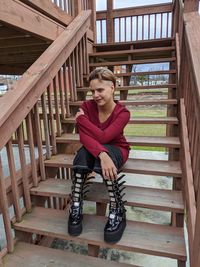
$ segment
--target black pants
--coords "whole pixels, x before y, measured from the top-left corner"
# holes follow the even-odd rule
[[[74,159],[73,165],[73,169],[75,172],[82,173],[89,173],[93,171],[97,173],[102,175],[100,160],[99,158],[95,158],[85,147],[81,147],[77,152],[77,153]],[[109,151],[108,153],[116,167],[118,171],[119,171],[123,164],[123,158],[120,149],[112,145],[106,144],[103,146]]]

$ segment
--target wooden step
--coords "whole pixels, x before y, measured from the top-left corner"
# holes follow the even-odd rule
[[[181,171],[180,162],[176,161],[153,160],[142,159],[128,159],[122,170],[125,172],[130,173],[134,173],[141,174],[165,176],[181,177]],[[62,167],[71,168],[73,163],[74,155],[70,154],[60,154],[52,156],[50,160],[45,160],[45,166],[48,167]]]
[[[170,46],[166,47],[155,47],[151,48],[133,49],[121,50],[113,51],[109,51],[99,52],[89,53],[89,57],[100,57],[107,58],[115,56],[120,57],[120,56],[129,55],[135,55],[142,54],[142,56],[143,56],[150,53],[151,55],[158,54],[165,54],[167,51],[167,55],[168,54],[173,51],[175,51],[175,46]]]
[[[169,211],[179,213],[184,213],[184,206],[181,191],[147,188],[128,185],[125,184],[126,187],[124,191],[126,194],[125,198],[127,201],[126,205],[146,208],[159,210],[164,211]],[[55,179],[50,179],[50,178],[45,181],[40,182],[39,187],[31,189],[31,195],[44,196],[64,197],[68,197],[71,192],[71,180]],[[94,182],[90,185],[87,195],[86,200],[103,203],[109,203],[109,199],[106,187],[104,183]]]
[[[174,69],[170,69],[172,70],[163,70],[153,71],[149,71],[133,72],[119,73],[115,73],[115,76],[120,77],[134,76],[138,76],[153,75],[159,75],[172,74],[176,74],[176,70]],[[84,75],[82,76],[86,79],[88,79],[89,75]]]
[[[159,225],[141,222],[127,221],[127,225],[121,240],[116,244],[112,245],[104,242],[103,237],[104,226],[107,220],[104,216],[88,215],[84,214],[83,225],[83,231],[81,235],[77,237],[69,236],[67,232],[67,224],[68,212],[60,210],[37,207],[32,210],[32,212],[23,216],[23,220],[19,223],[14,223],[14,228],[20,231],[39,234],[45,236],[54,237],[66,240],[77,240],[78,242],[82,242],[103,247],[110,247],[122,250],[132,251],[159,256],[168,257],[185,261],[186,259],[186,254],[184,236],[184,229],[180,227],[179,228],[162,225]]]
[[[82,255],[64,250],[55,249],[27,243],[22,242],[18,242],[15,247],[15,249],[13,253],[6,255],[3,259],[3,265],[0,264],[0,266],[5,267],[64,267],[85,267],[83,266],[92,267],[101,267],[104,265],[109,265],[109,267],[136,267],[138,266],[120,263],[112,261],[108,261],[103,259]]]
[[[120,42],[106,43],[102,43],[100,44],[94,43],[93,46],[94,47],[96,51],[100,52],[101,51],[109,51],[122,50],[126,50],[134,48],[134,49],[143,48],[161,47],[165,47],[173,45],[171,44],[176,40],[173,38],[164,38],[160,39],[148,40],[143,40],[124,42]]]
[[[116,61],[110,62],[112,61],[106,61],[95,63],[89,63],[89,66],[92,67],[116,66],[125,65],[145,64],[157,63],[168,62],[172,62],[176,61],[176,57],[171,57],[167,58],[160,58],[146,59],[134,60]]]
[[[178,119],[175,117],[135,117],[130,119],[128,124],[178,124]],[[67,123],[72,124],[76,123],[75,117],[70,117],[68,118],[62,119],[61,123]]]
[[[176,147],[176,148],[180,147],[180,141],[178,137],[168,137],[160,136],[156,137],[152,136],[126,136],[126,138],[130,145],[139,146],[145,146],[164,147]],[[79,135],[77,134],[62,134],[62,136],[61,137],[57,137],[56,140],[57,143],[79,143]]]
[[[175,88],[178,86],[175,84],[162,84],[158,85],[151,85],[135,86],[119,86],[115,88],[115,91],[123,91],[136,90],[140,90],[157,89],[162,89]],[[81,88],[77,88],[77,92],[87,92],[91,90],[87,87],[79,87]]]
[[[148,105],[175,105],[177,104],[177,100],[175,99],[155,99],[151,100],[123,100],[119,100],[119,104],[120,103],[126,106],[131,106]],[[84,101],[70,101],[70,106],[80,106],[83,102]],[[89,100],[88,98],[87,100]]]

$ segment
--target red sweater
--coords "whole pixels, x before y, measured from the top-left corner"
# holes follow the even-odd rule
[[[93,100],[88,100],[83,103],[81,107],[84,111],[85,115],[80,115],[76,120],[78,127],[80,137],[80,141],[87,150],[96,158],[99,154],[99,153],[103,151],[108,152],[108,150],[102,144],[107,144],[114,145],[120,148],[123,158],[123,163],[125,163],[128,158],[130,147],[123,134],[123,131],[130,118],[130,112],[122,105],[116,100],[116,105],[112,113],[105,122],[101,123],[99,120],[97,103]]]

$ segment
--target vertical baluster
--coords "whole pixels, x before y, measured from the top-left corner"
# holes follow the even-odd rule
[[[161,23],[160,34],[160,38],[162,38],[163,30],[163,13],[161,13]]]
[[[78,100],[76,98],[76,88],[77,84],[76,81],[77,81],[76,77],[76,73],[75,69],[76,71],[75,62],[75,53],[73,50],[72,55],[72,78],[73,88],[72,86],[74,97],[74,101]]]
[[[63,120],[65,117],[65,109],[64,104],[63,89],[63,81],[62,77],[63,73],[63,69],[60,69],[58,73],[58,80],[59,88],[60,100],[61,112],[61,116]]]
[[[65,12],[66,10],[68,14],[67,4],[67,0],[63,0],[63,9]]]
[[[66,63],[64,63],[63,68],[63,80],[64,86],[65,100],[66,116],[66,117],[70,117],[70,111],[69,100],[69,96],[68,92],[69,82],[67,78],[68,76],[66,65]]]
[[[127,40],[127,31],[126,33],[127,27],[126,28],[127,24],[127,17],[125,17],[124,20],[124,30],[125,38],[124,39],[126,43]]]
[[[25,203],[25,207],[28,213],[29,212],[31,211],[31,200],[30,195],[29,184],[27,170],[26,159],[24,147],[24,141],[23,134],[22,123],[17,130],[18,144],[19,150],[20,162],[22,174],[22,179],[24,195]]]
[[[10,173],[11,185],[12,189],[13,201],[14,208],[17,222],[20,222],[22,217],[20,206],[20,198],[18,186],[17,184],[16,171],[14,159],[12,143],[12,139],[11,141],[10,139],[6,145],[7,154],[8,158],[8,161]]]
[[[58,94],[57,90],[58,86],[57,79],[58,78],[57,75],[56,76],[53,80],[54,97],[55,111],[56,124],[57,128],[57,136],[61,136],[61,127],[60,118],[59,109]]]
[[[154,39],[156,39],[157,23],[157,14],[155,14],[155,18],[154,23],[155,23],[154,26]]]
[[[50,136],[51,140],[52,149],[52,153],[55,154],[57,153],[56,142],[56,137],[54,121],[54,117],[52,103],[52,99],[53,85],[51,81],[51,84],[48,86],[47,91],[48,99],[49,115],[50,130],[51,132]]]
[[[39,161],[40,169],[41,179],[44,180],[46,179],[45,176],[44,159],[43,156],[43,151],[41,135],[40,120],[39,116],[38,103],[36,103],[34,107],[34,113],[35,123],[36,135],[38,150],[39,157]]]
[[[3,218],[5,230],[6,238],[7,242],[7,246],[8,252],[13,252],[14,248],[14,242],[12,234],[11,224],[9,214],[9,210],[7,197],[5,183],[5,178],[4,178],[2,165],[1,156],[0,157],[0,194],[1,206],[1,210]]]
[[[121,18],[119,18],[119,42],[123,41],[121,39]]]
[[[79,65],[80,79],[80,86],[83,87],[83,83],[84,85],[83,80],[83,55],[82,46],[82,42],[80,41],[78,45],[79,45]]]
[[[148,14],[148,41],[150,38],[150,30],[151,22],[150,24],[151,19],[150,18],[150,14]]]
[[[139,28],[138,30],[139,26],[138,21],[138,16],[136,16],[136,41],[138,41],[138,34]]]
[[[131,25],[130,29],[131,33],[130,34],[130,40],[133,41],[133,32],[132,34],[133,28],[133,17],[131,15]]]
[[[86,58],[85,46],[84,35],[83,38],[81,40],[82,49],[83,53],[83,74],[86,75],[87,73]]]
[[[79,61],[79,46],[77,45],[75,49],[75,63],[76,79],[76,83],[77,87],[80,87],[80,76]],[[77,95],[75,90],[75,99],[77,99]]]
[[[45,137],[46,151],[46,158],[49,159],[51,158],[51,154],[50,141],[50,136],[49,138],[50,134],[49,129],[48,118],[46,104],[47,104],[46,101],[46,96],[44,92],[41,97],[42,107],[43,120],[44,132]]]
[[[142,15],[142,40],[144,40],[144,15]]]
[[[170,37],[169,36],[168,32],[169,30],[169,13],[167,13],[167,20],[166,24],[167,22],[166,28],[167,26],[166,31],[166,38]]]
[[[73,83],[72,70],[72,65],[71,56],[70,56],[67,63],[69,64],[67,64],[68,66],[68,78],[69,84],[70,96],[70,100],[73,101],[75,100],[73,87]]]
[[[27,132],[29,147],[30,153],[31,167],[32,171],[33,185],[35,187],[39,186],[38,185],[37,169],[35,157],[35,150],[34,145],[33,132],[32,123],[31,114],[29,113],[26,118],[26,122]]]
[[[86,72],[87,70],[86,74],[89,74],[90,70],[89,69],[89,58],[88,54],[87,41],[87,36],[85,33],[84,37],[85,43],[85,49],[86,63]]]

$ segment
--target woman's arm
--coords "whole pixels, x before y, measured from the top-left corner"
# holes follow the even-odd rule
[[[93,156],[98,157],[99,157],[101,165],[103,177],[106,179],[116,179],[117,177],[117,169],[114,163],[108,153],[109,153],[109,151],[97,141],[93,138],[87,135],[83,132],[80,129],[79,133],[80,137],[80,141],[84,146]]]
[[[130,118],[130,114],[129,111],[123,110],[125,111],[121,112],[111,124],[112,125],[108,126],[105,130],[102,130],[95,125],[89,120],[87,116],[84,115],[84,112],[79,115],[76,119],[79,129],[80,129],[86,134],[94,138],[100,142],[102,144],[108,143],[112,141],[114,139],[121,133],[128,122]]]

